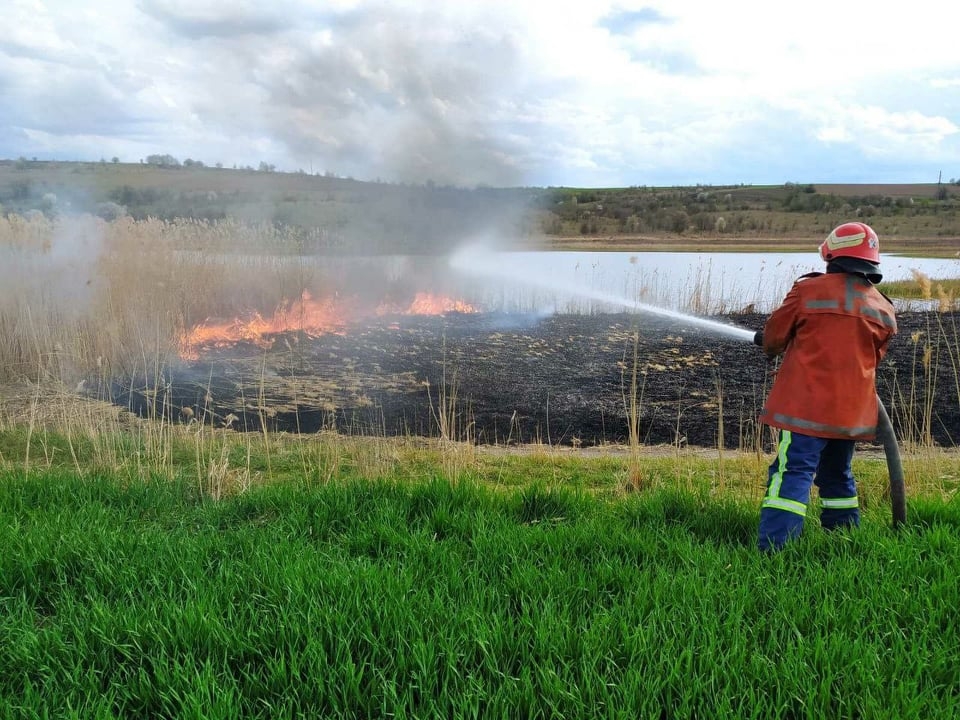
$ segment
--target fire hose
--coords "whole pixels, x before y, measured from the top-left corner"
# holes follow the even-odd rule
[[[897,528],[906,522],[906,498],[903,469],[896,437],[888,414],[878,394],[878,437],[881,441],[884,449],[888,470],[893,519],[893,527]]]
[[[882,443],[886,461],[889,479],[889,489],[892,508],[893,528],[898,528],[906,522],[906,497],[903,468],[896,436],[889,416],[878,394],[877,398],[878,408],[878,426],[877,437]],[[754,337],[754,343],[762,348],[763,340],[762,331],[757,331]]]

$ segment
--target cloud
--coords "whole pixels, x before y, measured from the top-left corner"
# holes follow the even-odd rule
[[[811,119],[816,128],[814,133],[817,139],[829,144],[844,143],[857,148],[866,156],[879,157],[901,157],[910,152],[914,157],[933,160],[940,156],[949,143],[960,138],[960,126],[944,116],[931,116],[915,111],[890,111],[878,106],[863,106],[835,103],[829,103]]]
[[[116,155],[128,160],[154,153],[257,166],[261,159],[285,169],[307,168],[356,177],[459,185],[634,184],[818,181],[856,171],[923,176],[932,162],[960,165],[960,94],[954,92],[960,72],[951,39],[960,11],[944,8],[936,24],[910,14],[863,13],[847,0],[815,0],[784,10],[775,4],[737,0],[721,3],[678,3],[666,0],[606,0],[558,6],[545,0],[466,0],[456,3],[410,0],[294,0],[219,2],[212,0],[141,0],[137,3],[11,0],[0,48],[0,153],[12,157],[44,153],[86,159]]]
[[[83,70],[63,69],[44,77],[41,83],[23,82],[21,76],[8,88],[19,100],[0,111],[0,120],[6,125],[40,131],[53,135],[68,135],[81,134],[106,136],[136,134],[142,126],[151,122],[151,115],[138,112],[137,105],[129,103],[129,95],[107,75]]]
[[[174,0],[141,0],[139,6],[143,12],[161,23],[177,35],[190,38],[217,37],[233,37],[249,35],[269,35],[277,33],[289,27],[290,21],[277,12],[277,5],[246,2],[234,2],[227,8],[221,3]]]

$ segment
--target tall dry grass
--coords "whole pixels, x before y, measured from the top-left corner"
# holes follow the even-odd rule
[[[920,271],[913,270],[912,274],[916,285],[917,297],[935,312],[926,313],[924,329],[913,331],[906,339],[912,349],[912,361],[904,373],[898,368],[894,383],[892,416],[902,444],[909,449],[934,451],[934,427],[937,422],[936,405],[947,396],[960,405],[960,331],[951,312],[957,308],[952,290],[944,288],[942,283],[933,280]],[[956,441],[960,443],[960,429],[948,429]]]
[[[643,489],[645,485],[640,456],[641,441],[640,428],[640,419],[643,403],[643,393],[645,389],[646,373],[640,368],[639,345],[639,331],[634,330],[632,337],[632,354],[630,362],[627,362],[626,353],[624,359],[620,364],[621,374],[621,386],[628,433],[628,446],[630,450],[630,459],[625,489],[632,491]],[[627,383],[625,376],[629,371],[629,383]]]
[[[175,352],[179,332],[211,317],[230,318],[241,308],[273,309],[314,281],[312,267],[289,259],[300,239],[293,230],[264,225],[246,225],[231,221],[179,220],[175,221],[119,219],[110,223],[91,216],[66,216],[55,219],[11,215],[0,219],[0,382],[22,379],[71,384],[98,367],[106,376],[117,370],[151,375]],[[247,255],[256,247],[261,254]]]
[[[466,475],[476,462],[476,435],[469,402],[465,402],[459,395],[458,372],[455,364],[447,360],[446,340],[444,336],[443,347],[443,360],[440,380],[437,389],[437,398],[433,398],[429,383],[427,383],[428,400],[440,443],[442,466],[445,476],[455,481]]]

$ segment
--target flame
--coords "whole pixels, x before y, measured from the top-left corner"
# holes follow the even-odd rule
[[[256,312],[224,322],[203,322],[181,333],[178,339],[178,353],[183,360],[198,360],[202,349],[229,347],[242,341],[266,348],[272,344],[272,336],[293,331],[302,332],[309,336],[328,334],[344,334],[351,323],[367,315],[358,304],[349,302],[338,296],[333,296],[320,300],[315,299],[305,290],[298,300],[282,302],[269,319]],[[440,315],[448,313],[475,313],[479,310],[464,301],[421,291],[406,307],[382,302],[374,311],[374,315]],[[394,322],[390,327],[398,327]]]
[[[413,315],[441,315],[449,313],[474,313],[478,311],[475,307],[461,300],[456,300],[448,297],[419,291],[406,309],[399,309],[395,306],[385,303],[380,305],[377,310],[378,315],[394,314]]]

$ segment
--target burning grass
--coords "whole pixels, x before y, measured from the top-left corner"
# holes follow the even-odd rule
[[[459,313],[477,313],[476,308],[463,301],[426,292],[418,292],[408,305],[401,307],[395,303],[381,302],[374,308],[366,308],[354,298],[346,299],[336,296],[314,299],[308,291],[303,291],[297,301],[285,301],[267,318],[255,312],[223,322],[205,321],[181,332],[177,340],[178,356],[185,360],[199,360],[202,352],[219,348],[226,348],[243,343],[266,349],[272,347],[278,335],[297,333],[313,338],[323,335],[343,335],[351,325],[368,318],[401,315],[440,315],[452,312]]]
[[[546,443],[580,447],[624,443],[768,451],[769,438],[755,420],[775,369],[752,344],[724,339],[694,327],[679,332],[671,321],[647,318],[639,325],[631,314],[557,315],[527,323],[495,314],[478,313],[443,316],[400,316],[386,324],[356,325],[348,333],[305,338],[290,334],[273,337],[271,347],[239,346],[210,351],[200,360],[164,368],[158,377],[148,368],[88,388],[143,416],[174,423],[197,422],[236,429],[310,433],[331,427],[344,434],[451,436],[450,427],[463,429],[451,439],[486,444]],[[955,447],[960,418],[956,314],[902,313],[901,332],[880,369],[878,389],[905,444]],[[745,327],[762,327],[765,315],[732,317]]]
[[[263,344],[266,337],[291,330],[311,334],[340,331],[354,320],[390,313],[470,312],[474,309],[456,297],[446,297],[436,288],[408,287],[394,277],[351,273],[331,258],[332,271],[324,271],[295,252],[301,237],[295,231],[268,225],[249,226],[235,222],[132,220],[128,217],[109,223],[89,216],[57,219],[0,217],[0,347],[0,383],[25,378],[54,378],[70,385],[87,376],[94,367],[106,375],[151,363],[158,367],[181,354],[194,357],[202,347],[241,341]]]

